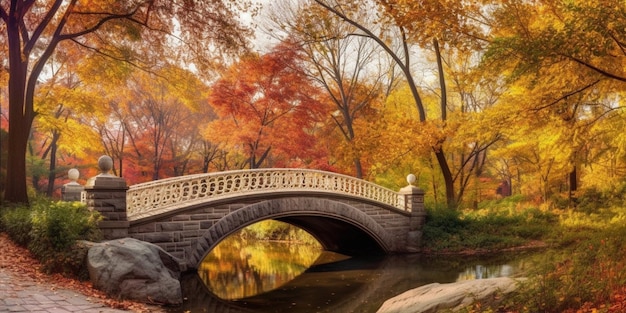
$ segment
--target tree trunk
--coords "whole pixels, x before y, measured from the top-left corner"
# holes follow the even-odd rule
[[[53,138],[51,143],[49,171],[48,178],[48,184],[46,193],[48,197],[52,197],[54,190],[55,183],[56,177],[56,155],[58,146],[57,143],[61,133],[54,131]]]
[[[21,48],[22,44],[20,40],[19,25],[17,14],[10,14],[6,26],[9,48],[9,65],[10,69],[9,86],[9,111],[10,121],[9,126],[8,145],[7,174],[5,184],[6,188],[4,196],[4,200],[11,203],[23,203],[28,204],[28,200],[26,180],[26,150],[32,122],[32,115],[26,108],[26,99],[25,94],[26,86],[27,60],[22,61],[22,57]]]
[[[28,139],[28,134],[30,131],[30,124],[18,121],[24,118],[13,118],[9,126],[8,147],[9,152],[7,162],[7,173],[5,185],[6,187],[4,200],[10,203],[21,203],[28,204],[27,186],[26,179],[26,151]]]
[[[448,165],[445,154],[441,148],[437,150],[436,149],[435,153],[438,163],[444,179],[446,194],[446,203],[449,208],[456,208],[457,202],[456,204],[454,189],[454,182],[451,171]]]
[[[355,173],[357,178],[362,179],[363,177],[363,173],[362,164],[359,158],[355,158],[354,160],[355,168],[356,173]]]
[[[577,192],[577,179],[578,181],[577,172],[577,168],[578,167],[574,166],[573,167],[569,174],[568,173],[569,181],[569,200],[572,204],[576,205],[577,199],[576,190]]]
[[[456,208],[456,197],[454,189],[454,179],[452,174],[443,149],[443,141],[447,138],[444,138],[439,147],[435,147],[435,153],[445,182],[447,206],[450,208]],[[436,58],[438,66],[438,72],[441,95],[441,101],[440,105],[441,111],[441,119],[444,123],[447,119],[447,93],[444,74],[442,58],[438,42],[436,38],[433,41],[433,45],[435,49]]]

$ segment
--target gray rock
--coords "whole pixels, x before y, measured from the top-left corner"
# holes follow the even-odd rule
[[[492,299],[496,295],[504,295],[512,292],[517,288],[518,280],[506,277],[470,280],[446,284],[435,283],[419,287],[405,292],[384,302],[376,313],[427,313],[436,312],[440,310],[450,310],[454,311],[472,304],[473,303]]]
[[[87,264],[91,281],[95,288],[99,289],[114,297],[129,299],[150,303],[171,304],[182,304],[182,293],[179,280],[180,274],[180,266],[175,258],[156,245],[131,238],[123,238],[109,241],[93,245],[88,251]]]

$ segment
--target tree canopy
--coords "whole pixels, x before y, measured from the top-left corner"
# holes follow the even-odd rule
[[[177,62],[192,62],[203,69],[214,62],[217,55],[230,49],[239,50],[246,47],[246,30],[239,26],[231,7],[220,1],[72,1],[54,0],[50,1],[16,0],[1,2],[0,7],[0,17],[2,21],[3,35],[0,39],[3,53],[8,56],[3,65],[8,71],[9,124],[7,182],[4,199],[10,202],[27,202],[25,162],[26,147],[37,110],[34,103],[37,86],[47,64],[53,61],[52,57],[67,45],[77,45],[85,51],[102,55],[113,60],[122,60],[136,67],[147,69],[165,61],[168,54],[181,58]]]
[[[324,0],[264,2],[263,16],[250,3],[219,1],[14,1],[0,3],[0,39],[4,71],[0,72],[2,116],[8,116],[8,145],[3,140],[1,165],[6,172],[5,201],[26,202],[28,187],[56,197],[67,169],[77,166],[88,178],[99,155],[108,154],[115,159],[115,173],[134,183],[193,173],[257,167],[308,167],[350,174],[394,188],[404,186],[406,174],[414,173],[429,202],[454,207],[476,207],[481,200],[501,197],[497,187],[506,184],[513,192],[541,202],[564,200],[575,204],[577,196],[590,190],[621,190],[626,184],[626,157],[624,129],[624,93],[626,86],[626,7],[621,0],[583,1],[541,0],[474,1]],[[251,45],[254,33],[243,25],[242,10],[254,14],[254,22],[265,27],[255,35],[272,39],[262,47]]]

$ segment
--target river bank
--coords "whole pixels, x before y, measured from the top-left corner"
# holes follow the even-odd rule
[[[142,313],[147,312],[166,312],[163,308],[153,305],[148,305],[141,303],[111,299],[105,294],[93,288],[89,282],[82,282],[64,277],[58,274],[50,275],[45,274],[40,271],[41,266],[38,261],[31,257],[30,252],[26,249],[18,246],[11,241],[6,234],[0,232],[0,277],[4,284],[16,282],[14,286],[6,286],[7,290],[14,289],[35,288],[31,290],[40,290],[53,299],[66,295],[75,300],[80,297],[82,305],[86,305],[83,300],[93,304],[101,312],[111,312],[126,311]],[[595,309],[601,309],[597,312],[607,312],[611,313],[626,312],[626,287],[615,290],[610,302],[599,308],[589,304],[578,310],[564,311],[569,313],[580,312],[591,312]],[[531,249],[545,247],[542,243],[536,242],[527,246],[515,249]],[[477,251],[465,250],[462,254],[478,254],[487,253],[487,251]],[[0,308],[0,312],[8,311],[8,308]],[[6,298],[8,293],[2,293]]]
[[[83,305],[86,311],[94,310],[98,312],[104,312],[129,311],[138,313],[157,312],[165,312],[160,307],[129,301],[112,299],[102,292],[93,288],[90,282],[83,282],[56,274],[49,275],[42,272],[40,263],[33,258],[28,250],[15,244],[5,233],[0,233],[0,270],[1,286],[8,292],[0,292],[2,300],[6,300],[12,304],[36,305],[40,301],[51,305],[64,303],[69,298],[74,305]],[[10,308],[0,308],[0,312],[10,311]],[[14,291],[14,296],[8,290]],[[110,307],[112,310],[102,310]],[[18,291],[28,291],[21,293]]]

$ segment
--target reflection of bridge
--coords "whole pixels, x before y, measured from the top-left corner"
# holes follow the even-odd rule
[[[88,180],[83,196],[88,206],[101,212],[106,217],[101,225],[106,237],[110,239],[128,236],[157,244],[178,258],[190,268],[196,268],[208,252],[223,239],[242,228],[262,220],[271,219],[286,222],[306,230],[319,240],[326,250],[352,255],[359,254],[412,252],[417,251],[425,214],[423,206],[423,192],[415,186],[408,186],[396,192],[360,179],[328,172],[302,169],[273,169],[247,170],[191,175],[160,180],[127,187],[124,179],[107,174],[104,166],[104,173]]]

